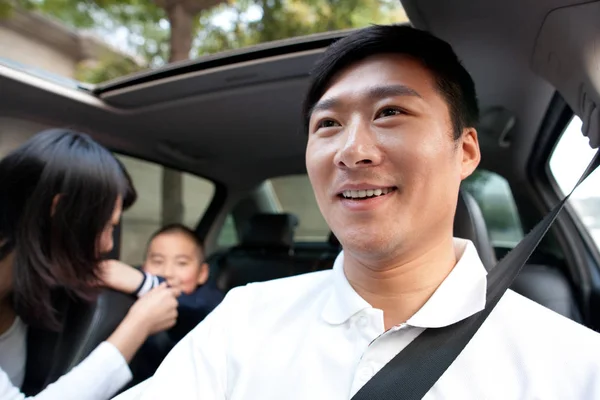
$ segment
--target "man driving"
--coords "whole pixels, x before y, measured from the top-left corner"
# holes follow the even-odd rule
[[[471,241],[453,238],[453,224],[460,184],[479,166],[480,154],[476,129],[478,109],[474,82],[448,44],[430,34],[407,26],[372,26],[353,33],[332,45],[315,67],[304,107],[307,136],[306,167],[320,210],[344,249],[330,270],[231,289],[222,304],[177,345],[136,398],[132,391],[122,398],[159,399],[349,399],[387,363],[425,329],[449,326],[484,309],[486,298],[486,272]],[[600,340],[597,334],[509,290],[461,354],[430,390],[425,399],[543,399],[600,398]]]

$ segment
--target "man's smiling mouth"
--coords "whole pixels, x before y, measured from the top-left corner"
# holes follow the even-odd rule
[[[397,187],[389,187],[385,188],[375,188],[371,189],[351,190],[346,190],[337,195],[344,199],[357,200],[361,200],[373,198],[387,195],[397,190]]]

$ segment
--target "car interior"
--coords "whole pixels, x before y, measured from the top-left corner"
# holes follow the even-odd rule
[[[180,171],[209,180],[215,188],[204,213],[196,215],[196,232],[204,242],[213,281],[224,293],[239,285],[330,269],[342,246],[329,230],[318,237],[299,238],[304,219],[292,210],[281,209],[269,181],[288,176],[306,177],[304,154],[307,136],[302,130],[300,107],[309,79],[310,69],[326,47],[347,32],[331,32],[255,46],[170,65],[98,85],[70,85],[40,77],[0,64],[0,135],[5,135],[2,121],[18,121],[28,136],[46,127],[67,126],[86,132],[116,153]],[[476,82],[482,117],[477,127],[482,154],[480,168],[505,182],[520,234],[528,232],[565,194],[549,162],[566,129],[577,114],[593,143],[600,125],[600,54],[598,50],[600,1],[563,0],[537,1],[402,0],[402,4],[413,26],[429,31],[451,43]],[[569,204],[513,284],[511,289],[575,321],[596,330],[600,329],[600,254],[597,242],[573,204]],[[68,304],[64,331],[54,336],[34,331],[28,339],[30,347],[24,391],[34,394],[78,363],[118,325],[133,302],[129,296],[105,290],[94,304]],[[488,271],[519,241],[495,240],[492,220],[485,217],[490,206],[466,184],[460,192],[453,234],[473,241]],[[221,243],[225,228],[234,239],[228,246]],[[120,236],[114,257],[127,245],[125,236]],[[134,383],[146,377],[135,376]]]

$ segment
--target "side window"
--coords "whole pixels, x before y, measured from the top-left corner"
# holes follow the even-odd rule
[[[148,239],[151,234],[163,226],[163,207],[170,207],[170,204],[163,204],[162,187],[163,167],[158,164],[126,156],[116,155],[123,163],[131,176],[134,185],[138,194],[138,198],[135,204],[123,214],[121,232],[121,260],[133,265],[140,265],[143,261],[145,251]],[[199,221],[212,199],[214,192],[214,187],[213,183],[205,179],[186,173],[182,173],[181,197],[183,209],[183,218],[180,222],[193,229]]]
[[[233,246],[239,244],[239,240],[234,220],[232,215],[228,214],[225,220],[217,239],[217,247],[221,248],[225,248]]]
[[[323,242],[327,240],[330,230],[319,209],[309,180],[307,175],[290,175],[271,179],[270,181],[281,206],[283,212],[291,213],[297,216],[299,221],[295,236],[295,241],[302,242]]]
[[[468,178],[462,183],[462,188],[468,191],[475,199],[480,207],[487,226],[491,242],[494,247],[513,248],[524,236],[516,205],[509,185],[507,181],[499,175],[483,169],[478,169]]]
[[[552,153],[549,163],[550,172],[561,192],[565,195],[571,191],[593,157],[596,152],[589,145],[588,139],[581,134],[582,122],[576,115],[570,122],[563,133]],[[592,238],[596,245],[600,250],[600,171],[596,170],[573,194],[569,201],[576,216],[581,222]]]

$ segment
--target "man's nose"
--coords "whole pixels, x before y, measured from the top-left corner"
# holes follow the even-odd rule
[[[344,134],[340,138],[340,145],[335,157],[334,161],[337,166],[351,169],[368,167],[377,165],[381,163],[383,159],[383,154],[382,154],[376,133],[371,128],[368,122],[359,120],[347,125]]]

